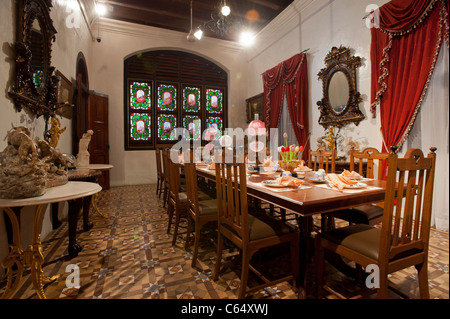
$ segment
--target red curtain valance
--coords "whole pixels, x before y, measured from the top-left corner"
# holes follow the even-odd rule
[[[289,113],[297,140],[300,145],[304,144],[307,140],[309,132],[308,113],[308,89],[307,66],[307,59],[305,53],[295,55],[263,73],[264,95],[264,121],[267,128],[276,128],[278,123],[282,108],[284,95],[286,95]],[[308,152],[306,144],[302,158],[306,161]]]
[[[415,119],[425,95],[444,37],[446,38],[448,48],[448,1],[442,0],[393,0],[379,8],[379,28],[371,28],[371,55],[371,112],[375,118],[376,106],[380,107],[381,127],[384,143],[382,150],[389,153],[389,146],[396,146],[400,149],[406,139]]]

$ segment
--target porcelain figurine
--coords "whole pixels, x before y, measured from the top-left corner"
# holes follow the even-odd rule
[[[88,151],[88,147],[92,136],[93,134],[93,130],[88,130],[86,133],[85,132],[79,142],[79,152],[77,155],[77,167],[82,168],[86,168],[89,166],[90,160],[90,155]]]

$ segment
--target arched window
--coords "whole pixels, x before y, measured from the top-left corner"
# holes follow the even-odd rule
[[[130,150],[155,149],[153,148],[170,146],[177,142],[179,138],[173,138],[171,131],[178,127],[185,128],[190,134],[185,138],[196,139],[202,139],[202,131],[209,127],[217,128],[216,138],[219,138],[221,133],[227,124],[227,73],[221,68],[212,62],[196,55],[179,51],[159,50],[140,53],[126,59],[124,63],[124,113],[125,149]]]

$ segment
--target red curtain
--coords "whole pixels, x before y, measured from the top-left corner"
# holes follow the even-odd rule
[[[309,134],[308,103],[307,59],[305,53],[295,55],[263,73],[264,93],[264,121],[267,128],[276,128],[279,120],[282,108],[284,95],[286,95],[289,113],[297,140],[300,145],[304,145],[304,149],[302,159],[306,161],[309,147],[306,143]]]
[[[379,28],[371,28],[371,69],[372,73],[371,94],[371,112],[375,118],[376,106],[380,106],[381,128],[382,136],[384,142],[382,148],[384,152],[390,152],[390,146],[396,146],[400,149],[405,141],[417,115],[426,92],[441,46],[443,38],[447,36],[447,47],[448,45],[448,1],[440,0],[393,0],[379,8]],[[383,170],[386,171],[387,162]]]

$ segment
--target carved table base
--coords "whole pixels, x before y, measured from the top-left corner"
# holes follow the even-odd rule
[[[44,260],[42,246],[40,240],[40,229],[42,221],[42,215],[43,209],[46,205],[37,205],[34,215],[32,245],[22,251],[21,243],[19,222],[15,212],[10,208],[4,208],[11,222],[13,234],[12,242],[8,256],[4,260],[2,265],[7,271],[7,285],[1,299],[10,298],[18,288],[23,275],[24,266],[31,267],[31,276],[33,284],[39,298],[46,299],[42,284],[50,283],[57,279],[59,275],[50,278],[44,277],[42,267]]]

